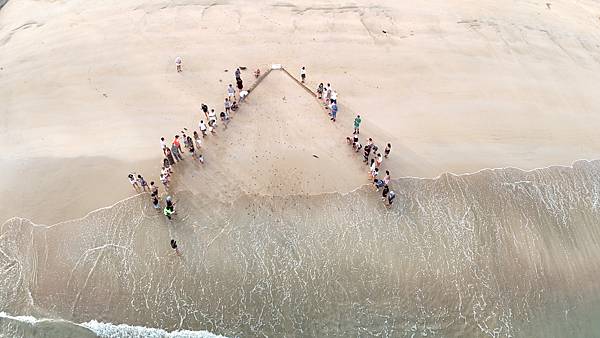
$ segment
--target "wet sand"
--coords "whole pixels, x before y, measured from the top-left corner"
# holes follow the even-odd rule
[[[597,303],[600,246],[596,206],[600,193],[600,163],[579,162],[572,168],[556,167],[528,172],[512,169],[489,170],[465,176],[446,175],[436,180],[402,179],[393,182],[400,195],[392,209],[385,208],[368,187],[344,195],[338,193],[289,197],[244,196],[227,205],[185,192],[176,195],[178,215],[171,222],[150,206],[147,196],[136,196],[83,218],[47,227],[34,226],[26,220],[15,219],[1,227],[2,253],[0,267],[5,272],[0,303],[7,312],[59,317],[77,322],[95,320],[168,329],[203,329],[228,336],[284,335],[289,336],[435,336],[566,337],[589,336],[596,327],[587,312],[578,310]],[[169,247],[169,238],[176,238],[183,254],[178,258]],[[551,333],[547,328],[547,322],[553,322]]]

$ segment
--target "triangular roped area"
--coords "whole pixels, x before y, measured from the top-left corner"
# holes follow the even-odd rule
[[[204,165],[178,164],[175,170],[181,169],[178,175],[178,188],[191,190],[196,193],[207,193],[209,197],[230,200],[240,193],[269,195],[316,194],[335,191],[348,192],[367,182],[367,169],[357,158],[354,153],[345,148],[345,136],[341,128],[332,123],[326,113],[315,99],[307,91],[292,80],[284,71],[273,70],[256,86],[237,112],[232,113],[232,118],[226,128],[219,120],[216,135],[209,135],[205,138],[202,152],[205,158]],[[191,157],[183,162],[192,162]]]

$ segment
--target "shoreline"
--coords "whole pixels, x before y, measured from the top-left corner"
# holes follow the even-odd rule
[[[486,168],[471,172],[458,174],[450,172],[445,172],[435,177],[426,177],[404,176],[393,178],[391,181],[396,184],[404,180],[413,180],[436,181],[441,179],[446,175],[450,175],[454,177],[468,177],[482,174],[488,172],[515,170],[523,174],[546,170],[551,170],[556,168],[575,169],[578,163],[585,163],[592,164],[595,162],[600,162],[600,159],[579,159],[574,161],[569,165],[553,165],[530,169],[524,169],[516,167]],[[88,212],[84,216],[62,220],[54,223],[46,224],[43,222],[36,222],[26,217],[18,216],[13,216],[0,223],[0,225],[16,220],[28,221],[34,226],[48,228],[67,223],[81,221],[93,214],[105,210],[110,209],[121,203],[138,197],[145,194],[149,196],[149,192],[140,192],[116,201],[109,205],[102,206]],[[304,194],[270,195],[255,193],[247,193],[228,203],[230,205],[236,204],[238,200],[245,199],[249,197],[269,198],[317,197],[322,196],[335,195],[344,196],[355,193],[362,189],[372,187],[372,183],[365,183],[359,186],[354,189],[346,192],[330,191],[313,194],[308,193]],[[192,191],[184,189],[180,189],[170,193],[174,195],[181,194],[189,194],[196,196]]]

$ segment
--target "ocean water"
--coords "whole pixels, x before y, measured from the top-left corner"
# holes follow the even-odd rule
[[[599,317],[600,313],[600,161],[578,161],[571,167],[551,167],[528,171],[509,168],[482,171],[467,175],[443,175],[436,179],[402,178],[392,184],[399,197],[391,208],[384,207],[377,193],[368,185],[348,194],[333,193],[314,196],[242,196],[230,205],[182,191],[176,195],[178,215],[170,222],[152,208],[147,195],[139,195],[96,211],[83,218],[48,226],[36,225],[25,219],[13,218],[0,227],[0,336],[55,337],[51,332],[78,332],[70,336],[141,337],[285,336],[290,337],[322,336],[341,337],[600,337]],[[176,257],[168,245],[171,238],[176,239],[184,255]]]

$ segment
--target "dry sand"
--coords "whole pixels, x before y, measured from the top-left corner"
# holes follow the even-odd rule
[[[125,175],[134,169],[156,180],[159,157],[158,137],[171,136],[185,126],[196,126],[201,101],[220,108],[226,84],[232,81],[234,65],[265,69],[269,63],[282,63],[292,71],[306,65],[309,85],[315,88],[319,81],[331,82],[341,100],[340,124],[349,126],[355,111],[363,115],[363,135],[375,135],[394,144],[393,160],[388,163],[396,177],[407,175],[432,177],[446,171],[461,173],[488,167],[516,166],[526,168],[569,163],[578,158],[598,158],[600,147],[596,141],[600,103],[595,84],[599,82],[600,39],[598,35],[600,6],[593,1],[540,3],[521,1],[507,4],[490,1],[448,3],[441,1],[422,3],[387,1],[335,2],[325,4],[317,1],[283,2],[141,1],[65,2],[24,0],[7,2],[0,12],[0,158],[2,166],[0,212],[4,219],[17,215],[48,223],[79,216],[133,193]],[[298,178],[314,177],[315,170],[299,166],[301,159],[313,148],[287,154],[290,168],[299,168],[292,179],[270,180],[263,174],[253,183],[246,181],[277,164],[272,159],[249,164],[254,171],[233,168],[244,189],[255,183],[263,194],[279,189],[297,193],[305,190]],[[340,179],[327,180],[323,189],[344,190],[364,183],[363,178],[354,180],[353,163],[345,161],[326,171],[340,169]],[[220,167],[233,162],[249,148],[229,147],[215,141],[213,146],[227,152]],[[266,132],[296,133],[293,125],[260,128]],[[174,57],[183,56],[184,73],[174,72]],[[264,152],[284,152],[281,143],[266,144]],[[237,129],[250,128],[242,111]],[[268,105],[279,98],[257,93]],[[323,156],[318,163],[338,161],[336,157]],[[214,165],[211,150],[207,150],[207,167]],[[314,138],[325,130],[310,130]],[[309,110],[305,106],[289,115]],[[333,129],[332,134],[350,132]],[[242,76],[250,81],[249,71]]]

